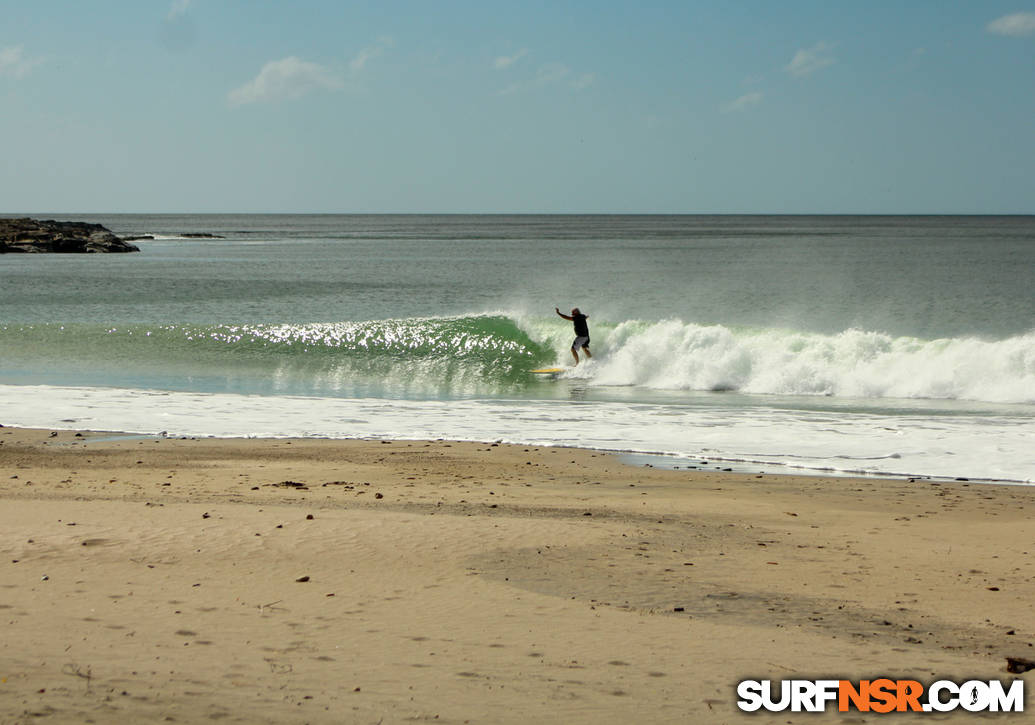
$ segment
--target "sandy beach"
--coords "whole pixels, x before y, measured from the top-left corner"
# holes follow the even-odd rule
[[[1024,679],[1030,691],[1035,672],[1008,675],[1006,657],[1035,659],[1034,488],[951,481],[828,478],[673,470],[627,465],[613,455],[572,449],[447,442],[144,438],[104,433],[0,428],[0,722],[497,723],[877,722],[877,714],[743,714],[735,706],[739,680],[801,678]],[[959,711],[924,719],[968,722],[976,716]],[[999,716],[1024,722],[1028,713]]]

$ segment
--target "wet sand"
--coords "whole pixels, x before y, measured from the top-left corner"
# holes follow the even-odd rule
[[[743,714],[736,709],[735,683],[743,679],[906,677],[919,680],[1024,678],[1030,692],[1035,672],[1007,675],[1006,657],[1035,658],[1034,487],[904,480],[827,478],[654,469],[627,465],[613,456],[592,451],[469,443],[302,440],[112,439],[110,434],[0,429],[0,722],[495,723],[878,722],[880,714]],[[975,715],[961,711],[923,719],[969,722]]]

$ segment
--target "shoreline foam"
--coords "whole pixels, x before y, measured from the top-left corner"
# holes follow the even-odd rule
[[[1035,465],[1035,451],[1030,444],[1035,424],[1030,415],[993,415],[958,418],[946,415],[860,413],[776,408],[741,408],[718,405],[653,406],[613,401],[492,399],[424,400],[247,395],[223,393],[197,393],[116,388],[1,385],[0,394],[5,400],[4,423],[28,427],[122,428],[134,431],[194,436],[370,438],[404,440],[446,439],[576,447],[701,458],[712,457],[755,464],[792,466],[820,475],[830,471],[1031,483]]]

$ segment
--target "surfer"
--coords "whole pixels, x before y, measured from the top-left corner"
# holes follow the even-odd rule
[[[578,350],[580,347],[584,352],[587,359],[591,359],[592,357],[589,347],[590,340],[587,321],[588,316],[580,312],[579,308],[572,308],[570,316],[560,312],[559,308],[555,307],[556,313],[563,318],[574,322],[574,331],[576,336],[571,347],[571,351],[577,366],[580,361]]]

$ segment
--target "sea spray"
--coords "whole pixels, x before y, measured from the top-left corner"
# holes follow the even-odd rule
[[[65,377],[47,377],[47,371],[94,370],[94,380],[110,375],[113,384],[135,371],[205,380],[204,392],[247,391],[250,378],[258,387],[253,392],[288,394],[426,396],[516,395],[535,384],[528,371],[541,366],[570,365],[571,325],[552,316],[492,314],[447,317],[288,324],[158,325],[37,324],[0,326],[0,382],[62,383]],[[969,338],[922,339],[856,329],[830,334],[781,329],[703,325],[676,319],[657,321],[591,319],[593,365],[576,367],[567,376],[590,388],[620,387],[672,393],[699,391],[872,400],[889,399],[969,400],[990,403],[1035,403],[1035,332],[997,340]],[[219,379],[238,381],[222,388]],[[11,370],[23,376],[12,381]]]
[[[880,398],[971,400],[1002,403],[1035,403],[1035,332],[992,342],[970,338],[928,340],[853,329],[832,335],[777,329],[740,329],[717,325],[699,325],[676,320],[656,322],[627,321],[610,328],[603,326],[594,331],[595,371],[589,382],[599,385],[634,386],[665,390],[736,391],[755,394]]]

